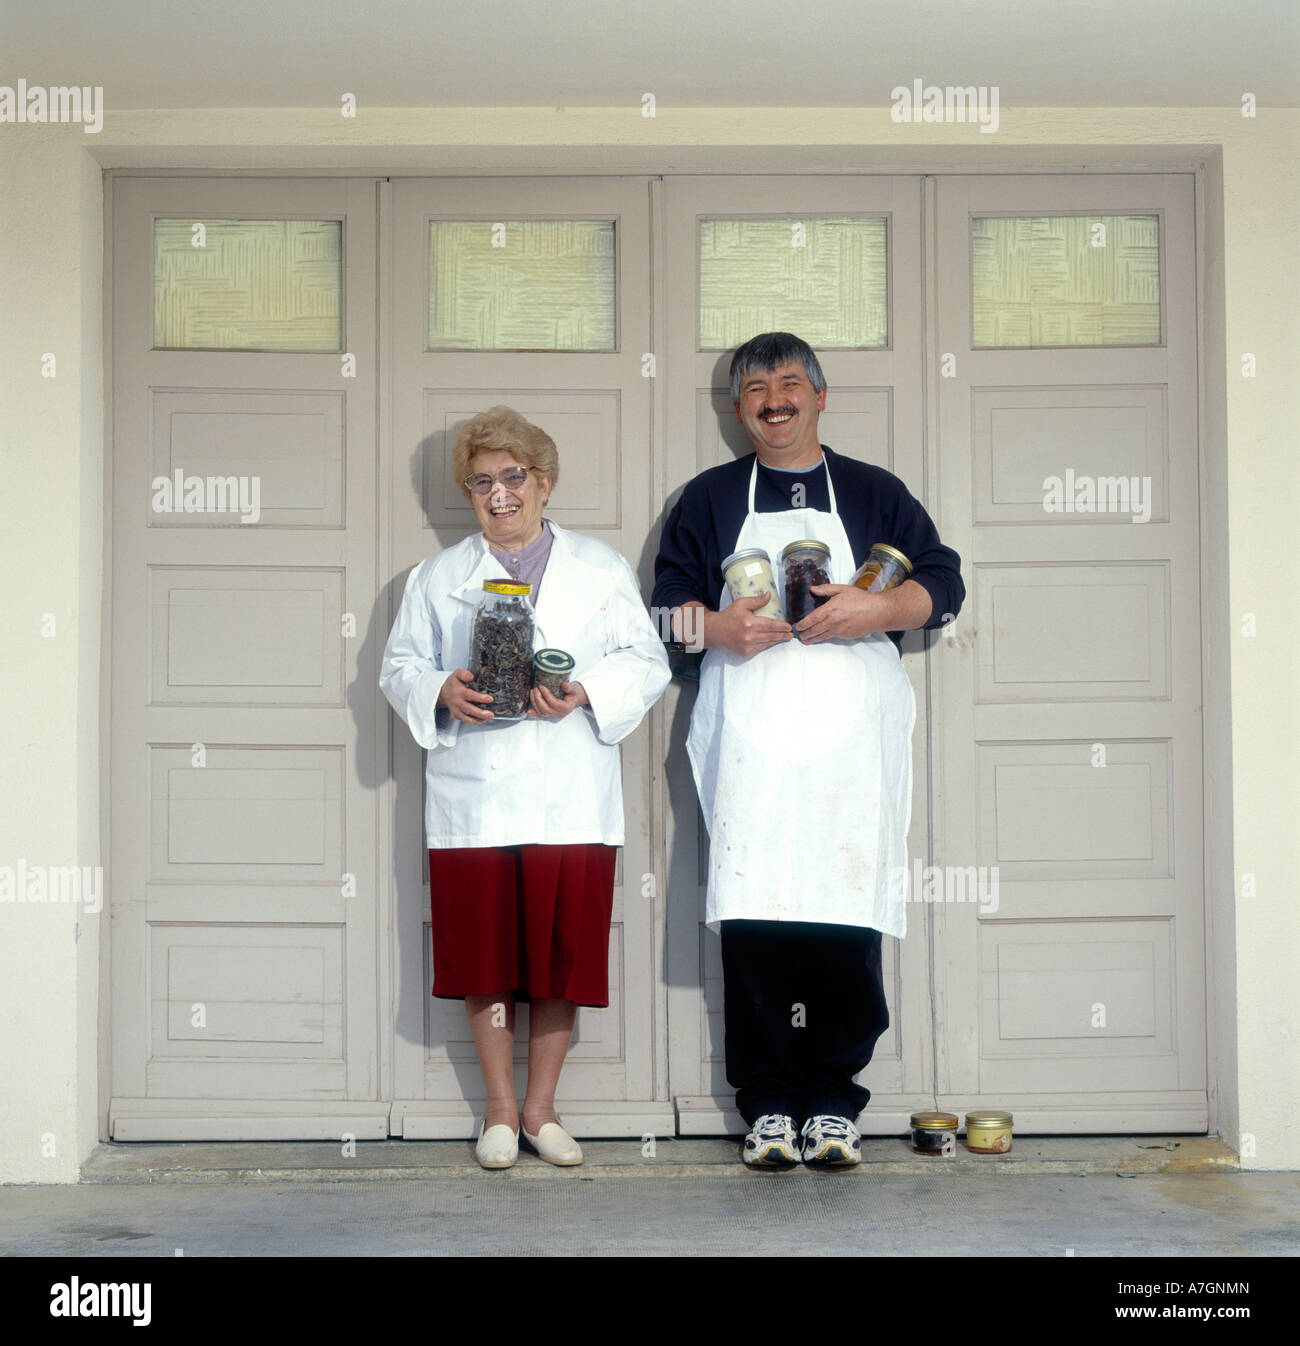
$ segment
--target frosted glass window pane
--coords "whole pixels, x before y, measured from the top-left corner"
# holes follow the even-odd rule
[[[1160,339],[1159,217],[1155,215],[979,217],[972,220],[973,345],[980,347],[1158,346]]]
[[[341,306],[342,221],[274,220],[196,220],[190,219],[156,219],[154,234],[155,270],[154,348],[278,351],[340,351],[342,347]]]
[[[615,224],[614,220],[431,221],[428,265],[430,281],[428,341],[430,349],[585,351],[615,350],[616,280]]]
[[[699,342],[701,350],[732,349],[760,332],[790,331],[818,348],[887,346],[888,342],[887,226],[885,218],[860,217],[828,219],[704,219],[699,222],[700,291]]]

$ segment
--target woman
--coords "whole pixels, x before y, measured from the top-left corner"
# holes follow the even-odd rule
[[[578,1005],[608,1006],[607,962],[616,850],[624,841],[619,742],[633,731],[670,681],[667,660],[627,561],[606,543],[562,529],[542,513],[558,475],[558,451],[549,436],[508,407],[497,406],[468,420],[452,450],[455,473],[483,531],[425,560],[411,574],[385,652],[379,684],[428,755],[425,820],[430,862],[435,997],[464,999],[486,1085],[486,1110],[475,1153],[484,1168],[508,1168],[517,1158],[519,1128],[542,1158],[559,1165],[582,1163],[581,1149],[559,1124],[553,1101]],[[572,654],[576,665],[560,696],[534,687],[526,719],[494,722],[489,694],[475,690],[468,669],[472,619],[486,580],[529,582],[536,623],[535,648],[554,647]],[[529,1078],[521,1116],[512,1079],[515,1000],[530,1001]]]

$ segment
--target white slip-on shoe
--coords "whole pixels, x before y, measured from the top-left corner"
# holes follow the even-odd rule
[[[478,1163],[486,1169],[500,1169],[514,1166],[518,1156],[518,1132],[503,1124],[498,1124],[486,1129],[482,1124],[475,1152]]]
[[[583,1154],[579,1145],[559,1124],[549,1122],[542,1125],[537,1136],[533,1136],[521,1127],[523,1137],[536,1151],[539,1157],[555,1166],[573,1166],[583,1163]]]

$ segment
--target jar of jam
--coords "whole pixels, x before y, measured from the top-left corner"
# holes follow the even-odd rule
[[[793,542],[782,550],[781,559],[785,583],[785,619],[793,625],[809,614],[817,607],[829,601],[829,595],[812,595],[811,586],[829,584],[830,549],[824,542],[806,539]]]
[[[981,1110],[968,1112],[965,1117],[967,1137],[966,1142],[968,1150],[978,1153],[1004,1153],[1012,1149],[1012,1126],[1013,1118],[1010,1112],[998,1110]]]
[[[532,585],[510,581],[485,581],[483,587],[485,595],[476,608],[471,633],[470,670],[473,690],[489,693],[494,699],[485,705],[495,719],[521,719],[528,709],[533,672],[534,613],[529,598]]]
[[[532,681],[533,686],[544,687],[558,699],[563,699],[562,684],[570,679],[576,663],[572,656],[558,649],[547,648],[537,651],[533,656],[533,666]]]
[[[852,584],[869,592],[878,593],[894,588],[903,583],[911,574],[912,566],[908,558],[900,551],[886,544],[878,543],[873,545],[868,556],[851,580]]]
[[[957,1114],[943,1112],[916,1112],[910,1117],[912,1148],[917,1154],[951,1156],[956,1154],[956,1137],[959,1121]]]
[[[783,620],[780,598],[773,578],[770,555],[764,549],[753,548],[739,551],[726,558],[721,566],[732,600],[756,596],[766,591],[769,595],[768,600],[754,612],[756,616]]]

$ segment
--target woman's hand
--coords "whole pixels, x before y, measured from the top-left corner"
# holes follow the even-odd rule
[[[441,687],[436,706],[446,708],[454,719],[471,725],[493,719],[493,713],[483,707],[493,699],[490,694],[477,691],[466,685],[473,681],[473,676],[468,669],[460,668],[449,675]]]
[[[590,704],[581,683],[564,681],[561,685],[565,694],[563,699],[558,698],[545,687],[535,687],[531,690],[530,697],[532,707],[527,713],[529,717],[562,719],[580,706]]]

